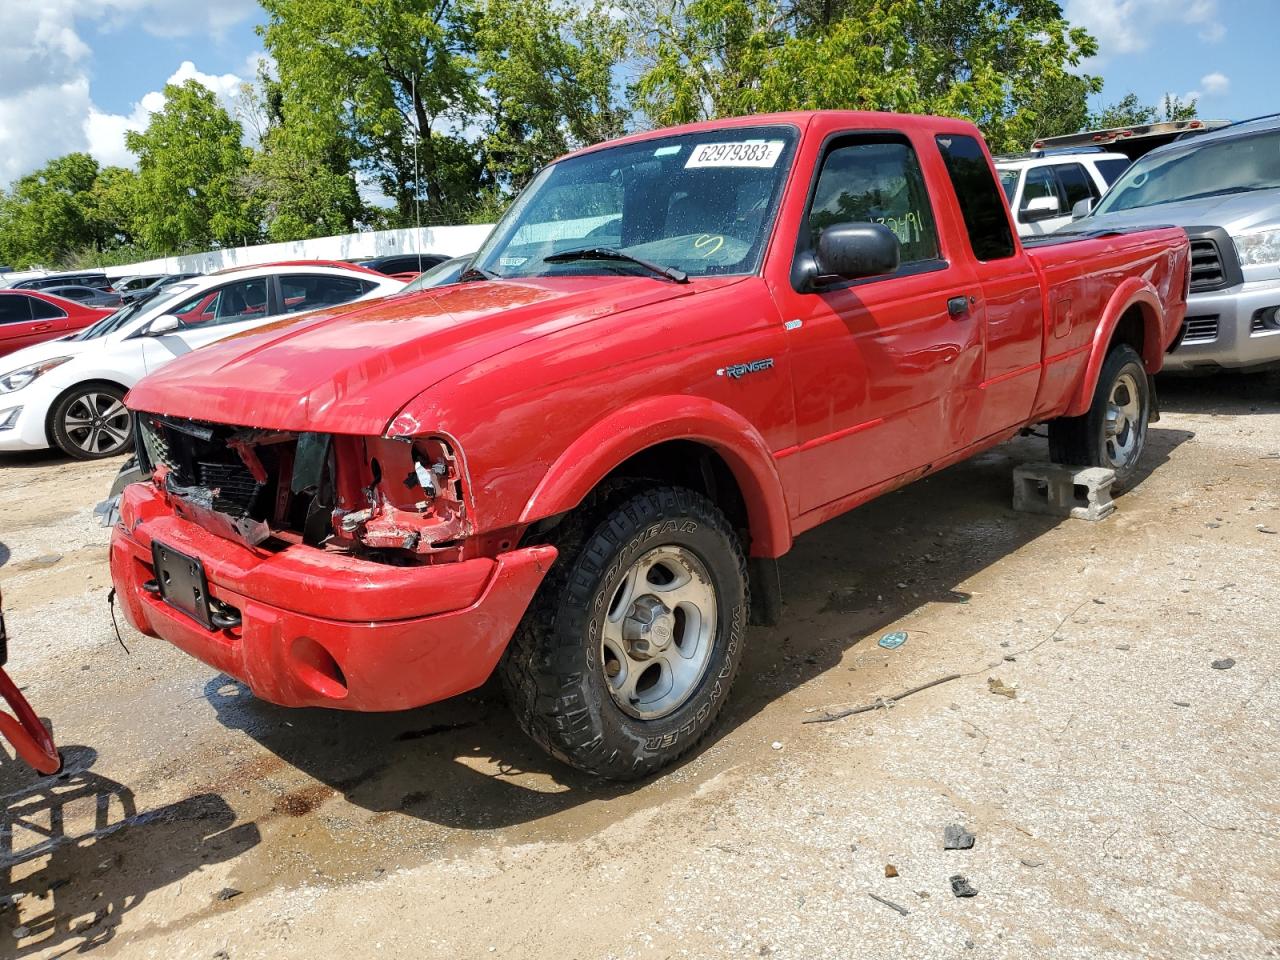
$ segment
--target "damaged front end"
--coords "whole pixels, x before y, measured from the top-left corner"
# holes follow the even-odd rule
[[[287,432],[222,425],[142,413],[137,416],[140,468],[155,481],[175,513],[217,535],[258,549],[277,550],[295,544],[343,552],[369,560],[400,565],[423,564],[459,559],[471,530],[464,498],[463,465],[447,438],[432,436],[407,439]]]

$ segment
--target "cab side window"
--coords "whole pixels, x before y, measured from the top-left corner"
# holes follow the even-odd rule
[[[184,327],[223,325],[268,316],[267,278],[254,278],[225,285],[214,291],[206,291],[196,295],[168,311],[181,319]]]
[[[918,160],[910,144],[899,140],[859,140],[838,144],[827,153],[820,172],[808,217],[811,249],[816,248],[819,235],[826,228],[838,223],[871,222],[883,224],[896,234],[901,244],[901,262],[903,266],[940,259],[936,225]]]
[[[1033,200],[1049,197],[1057,201],[1059,210],[1070,209],[1064,205],[1063,198],[1059,190],[1058,182],[1051,168],[1047,167],[1039,167],[1028,170],[1025,181],[1023,194],[1019,209],[1020,213],[1025,213]]]
[[[1079,164],[1069,164],[1057,165],[1053,167],[1065,196],[1065,203],[1064,212],[1070,212],[1079,200],[1092,199],[1096,200],[1100,195],[1092,179],[1084,168]]]

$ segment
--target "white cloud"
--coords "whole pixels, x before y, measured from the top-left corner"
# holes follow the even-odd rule
[[[1227,93],[1230,87],[1230,80],[1227,76],[1220,72],[1215,71],[1204,76],[1200,80],[1200,84],[1206,94],[1213,96],[1221,95]]]
[[[1150,46],[1155,29],[1164,24],[1174,23],[1197,28],[1198,37],[1208,42],[1219,42],[1227,32],[1220,19],[1218,0],[1193,0],[1181,3],[1171,3],[1167,0],[1067,0],[1065,11],[1070,22],[1087,28],[1098,40],[1100,52],[1097,61],[1104,61],[1112,56],[1143,51]]]
[[[150,113],[164,105],[163,95],[156,90],[141,97],[127,115],[104,113],[93,104],[88,71],[93,54],[76,29],[77,22],[92,21],[103,31],[141,29],[158,36],[200,35],[217,37],[258,10],[255,0],[35,0],[0,0],[0,188],[52,158],[76,150],[88,150],[103,163],[128,164],[134,160],[124,147],[124,131],[143,128]],[[171,83],[194,79],[215,92],[229,106],[242,77],[231,73],[216,75],[201,73],[192,61],[184,61],[169,79]],[[252,79],[256,56],[246,59],[245,79]]]

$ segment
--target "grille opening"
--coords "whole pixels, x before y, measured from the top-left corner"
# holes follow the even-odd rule
[[[1209,316],[1193,317],[1187,318],[1184,322],[1184,333],[1182,343],[1211,342],[1217,339],[1219,331],[1219,316],[1214,314]]]
[[[138,426],[139,439],[147,460],[153,466],[166,466],[170,472],[170,482],[212,510],[240,521],[251,521],[270,525],[273,533],[288,531],[307,536],[307,517],[320,512],[324,518],[323,531],[327,534],[327,518],[331,510],[332,486],[326,455],[319,467],[320,482],[297,493],[291,489],[299,444],[295,435],[151,416],[140,416]],[[274,536],[262,542],[264,549],[280,549],[288,544]]]
[[[1220,289],[1227,285],[1226,277],[1219,248],[1213,239],[1195,239],[1190,242],[1191,268],[1190,288],[1192,293]]]

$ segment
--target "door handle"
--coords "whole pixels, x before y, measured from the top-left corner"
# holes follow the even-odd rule
[[[970,308],[975,302],[973,297],[961,295],[950,298],[947,303],[947,309],[949,314],[954,318],[958,318],[967,314]]]
[[[31,328],[33,332],[43,332],[52,329],[52,324],[48,324],[44,324],[36,325]]]

